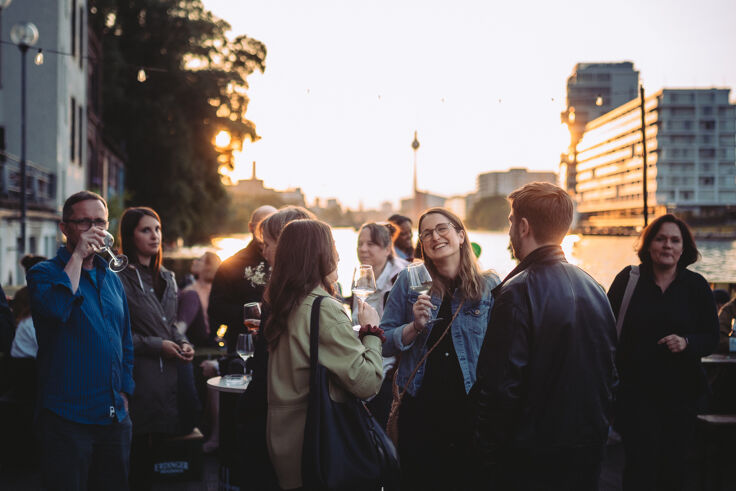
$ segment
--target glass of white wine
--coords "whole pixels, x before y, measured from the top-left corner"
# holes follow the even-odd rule
[[[241,333],[238,337],[236,347],[236,352],[241,358],[245,363],[254,353],[254,344],[252,334],[248,333]]]
[[[245,382],[249,382],[252,376],[247,367],[247,360],[254,355],[254,342],[253,335],[249,333],[241,333],[238,337],[236,345],[236,352],[246,364],[244,368],[244,378]]]
[[[371,265],[361,265],[355,268],[352,283],[352,292],[354,296],[360,298],[363,302],[376,291],[376,284],[373,269]]]
[[[114,237],[109,231],[103,230],[105,236],[103,246],[93,247],[96,253],[101,254],[105,252],[109,254],[111,258],[109,262],[109,268],[114,272],[118,273],[124,270],[128,265],[128,257],[123,254],[117,255],[112,249],[114,242]]]
[[[409,265],[407,268],[409,283],[409,289],[421,295],[428,295],[432,285],[432,279],[423,262],[416,262]],[[431,311],[430,313],[430,320],[428,320],[427,325],[428,326],[435,322],[443,320],[440,318],[431,319]]]

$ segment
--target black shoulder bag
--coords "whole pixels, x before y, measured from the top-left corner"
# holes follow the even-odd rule
[[[312,490],[379,490],[382,486],[387,490],[399,490],[399,464],[396,449],[384,431],[357,397],[351,395],[345,403],[334,402],[329,395],[328,370],[319,363],[318,345],[319,341],[319,309],[323,297],[319,296],[314,301],[311,312],[310,343],[310,389],[302,456],[302,480],[304,488]]]

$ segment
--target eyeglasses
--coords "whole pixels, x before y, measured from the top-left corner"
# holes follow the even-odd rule
[[[80,231],[87,231],[93,226],[106,230],[108,226],[108,221],[101,219],[93,219],[85,218],[83,219],[76,219],[78,220],[70,219],[64,221],[67,223],[72,223],[76,225]]]
[[[442,237],[446,237],[449,233],[451,229],[454,229],[454,226],[450,222],[438,224],[435,228],[431,229],[427,229],[420,233],[420,239],[424,242],[430,240],[433,236],[434,232],[437,232],[438,235]]]

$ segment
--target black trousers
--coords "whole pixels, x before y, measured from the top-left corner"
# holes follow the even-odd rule
[[[650,399],[627,399],[625,406],[619,410],[617,425],[622,437],[625,455],[625,465],[623,475],[623,491],[633,491],[682,490],[688,471],[692,468],[691,455],[693,448],[696,415],[695,400],[690,404],[678,404],[657,402]]]
[[[494,467],[483,489],[511,491],[597,491],[598,487],[604,453],[604,445],[599,446],[568,448],[542,452],[528,452],[513,450],[503,452],[501,463]]]
[[[45,490],[128,490],[129,459],[132,425],[129,416],[122,422],[114,422],[108,425],[92,425],[76,423],[65,419],[44,408],[39,415],[40,419],[42,448],[42,473]]]
[[[401,491],[418,490],[466,491],[477,489],[482,482],[477,458],[473,450],[471,436],[472,420],[467,401],[457,401],[453,408],[445,404],[429,404],[424,400],[414,398],[406,394],[403,399],[399,415],[399,442],[398,449],[401,466]]]

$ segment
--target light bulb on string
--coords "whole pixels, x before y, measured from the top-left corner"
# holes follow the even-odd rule
[[[39,66],[43,64],[44,62],[44,57],[42,49],[39,49],[37,53],[34,58],[34,61],[35,65]]]
[[[138,82],[143,83],[147,80],[147,78],[145,70],[142,68],[138,70],[137,78]]]
[[[602,106],[603,104],[603,97],[600,95],[599,94],[596,98],[595,103],[596,106]]]

